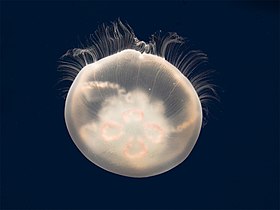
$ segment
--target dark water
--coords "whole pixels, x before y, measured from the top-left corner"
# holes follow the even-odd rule
[[[1,208],[33,209],[68,208],[123,208],[155,208],[208,209],[224,208],[279,209],[279,5],[276,1],[270,2],[239,2],[207,1],[191,2],[177,1],[109,2],[65,1],[33,2],[1,1],[1,188]],[[190,40],[195,47],[207,53],[211,64],[218,72],[217,82],[223,91],[221,95],[222,101],[219,106],[213,113],[216,117],[209,120],[208,125],[204,128],[194,149],[186,161],[171,171],[162,175],[145,179],[136,179],[123,177],[109,173],[93,165],[80,153],[70,138],[64,122],[64,100],[59,97],[55,85],[60,75],[56,72],[58,58],[70,48],[79,47],[100,23],[112,21],[119,17],[130,24],[139,38],[146,41],[151,34],[160,29],[164,31],[174,31]]]

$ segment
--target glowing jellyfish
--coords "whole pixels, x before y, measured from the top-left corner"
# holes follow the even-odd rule
[[[93,163],[108,171],[129,177],[148,177],[166,172],[184,161],[193,148],[198,138],[203,123],[203,101],[214,88],[208,82],[206,73],[193,74],[193,70],[206,61],[206,55],[199,51],[190,50],[186,52],[184,48],[184,40],[174,32],[162,37],[154,35],[149,43],[138,40],[129,26],[118,21],[110,25],[99,28],[91,38],[91,43],[87,48],[70,50],[63,56],[60,67],[68,73],[67,79],[73,81],[67,95],[65,107],[65,117],[67,128],[74,142],[81,152]]]

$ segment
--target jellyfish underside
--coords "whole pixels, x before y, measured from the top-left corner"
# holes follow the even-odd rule
[[[65,117],[68,130],[73,140],[82,153],[93,163],[108,171],[129,177],[146,177],[156,175],[169,170],[184,161],[194,147],[200,132],[202,121],[202,110],[199,98],[192,84],[177,68],[160,56],[140,52],[133,49],[126,49],[92,63],[84,66],[73,82],[66,98]]]

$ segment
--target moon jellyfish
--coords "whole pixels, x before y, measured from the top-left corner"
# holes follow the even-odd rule
[[[204,103],[215,92],[213,86],[209,81],[209,71],[199,71],[200,67],[207,61],[207,55],[197,50],[189,50],[183,38],[175,33],[169,33],[163,36],[159,33],[152,36],[148,43],[139,40],[130,26],[118,20],[110,25],[103,25],[91,36],[86,47],[69,50],[61,59],[60,69],[66,73],[63,80],[71,83],[65,102],[65,119],[68,131],[72,139],[84,156],[96,165],[108,171],[121,175],[132,177],[147,177],[163,173],[173,168],[185,160],[192,150],[199,136],[207,108]]]

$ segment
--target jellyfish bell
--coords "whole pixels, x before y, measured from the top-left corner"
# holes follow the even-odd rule
[[[66,100],[65,115],[67,126],[71,136],[80,150],[93,162],[103,168],[122,175],[139,177],[159,174],[174,167],[184,160],[193,147],[198,137],[202,121],[202,111],[199,99],[193,87],[186,77],[175,67],[162,58],[155,55],[141,53],[135,50],[127,49],[86,66],[79,72],[70,89]]]
[[[95,32],[90,46],[84,49],[76,49],[69,51],[62,58],[61,68],[67,72],[72,84],[67,94],[65,106],[65,121],[70,135],[77,147],[91,162],[108,171],[118,174],[131,177],[147,177],[163,173],[175,167],[187,158],[197,141],[203,122],[203,100],[207,91],[211,86],[204,75],[203,80],[196,75],[190,80],[185,76],[205,60],[205,54],[198,52],[189,52],[184,55],[182,54],[176,59],[170,57],[177,45],[183,43],[182,38],[175,34],[171,34],[161,39],[153,37],[149,44],[138,40],[129,26],[118,21],[109,26],[104,26]]]

